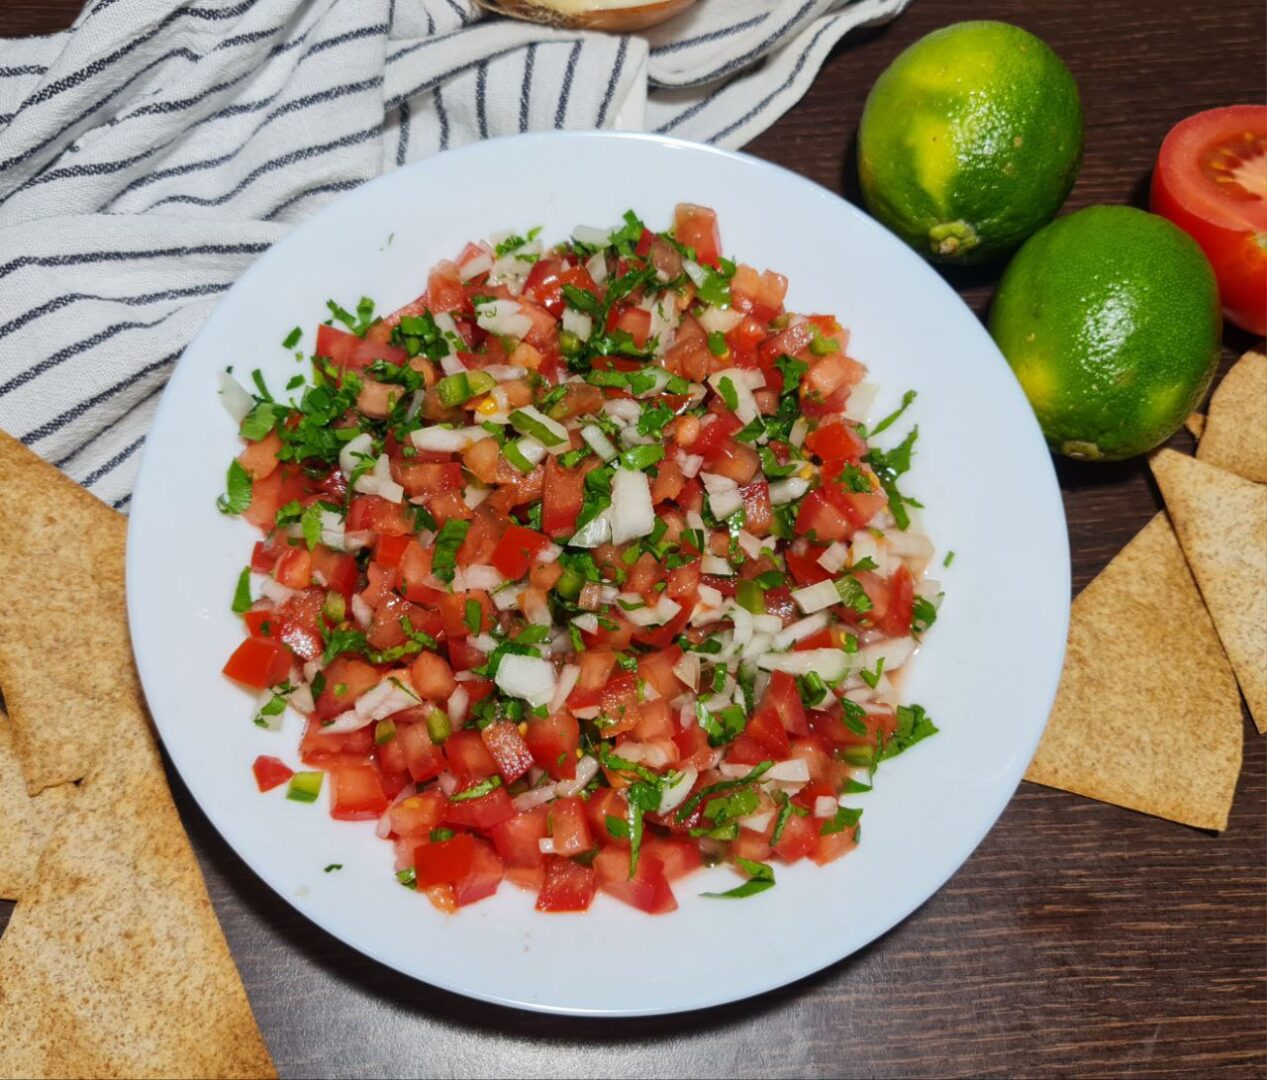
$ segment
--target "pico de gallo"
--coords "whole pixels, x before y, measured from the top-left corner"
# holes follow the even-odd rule
[[[910,405],[867,427],[873,391],[837,319],[785,310],[786,277],[724,258],[714,211],[683,203],[668,230],[654,233],[631,211],[615,230],[584,227],[549,249],[534,230],[473,244],[433,268],[418,299],[380,318],[367,298],[352,312],[333,302],[285,402],[254,372],[252,393],[225,371],[220,392],[247,445],[231,464],[219,506],[261,530],[232,600],[247,633],[222,670],[231,680],[267,693],[255,723],[277,730],[288,706],[305,718],[297,772],[271,754],[253,764],[259,788],[315,803],[326,786],[333,818],[377,821],[377,836],[394,844],[397,878],[447,912],[490,896],[504,879],[535,892],[539,911],[584,912],[599,891],[653,914],[676,909],[673,885],[700,865],[729,864],[746,880],[716,897],[749,897],[775,885],[775,862],[831,862],[858,844],[861,809],[847,804],[870,789],[877,765],[937,730],[921,706],[900,704],[896,679],[936,617],[941,588],[924,576],[934,549],[916,527],[919,504],[899,489],[917,431],[884,451],[871,443]],[[297,327],[282,344],[293,350],[303,338]]]

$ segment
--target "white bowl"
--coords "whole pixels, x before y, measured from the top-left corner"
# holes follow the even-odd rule
[[[173,762],[199,805],[237,853],[285,900],[347,944],[408,975],[471,997],[546,1012],[615,1016],[671,1013],[734,1001],[799,979],[860,949],[916,909],[966,860],[1005,807],[1037,745],[1058,685],[1068,619],[1069,559],[1062,505],[1049,456],[1027,402],[984,328],[948,286],[908,248],[851,205],[792,173],[755,159],[666,138],[596,133],[535,135],[481,143],[397,170],[342,197],[263,255],[227,294],[175,368],[149,436],[132,506],[128,554],[129,611],[133,644],[151,711]],[[298,323],[307,347],[331,297],[350,307],[364,294],[388,311],[420,294],[432,263],[497,230],[542,225],[547,242],[564,238],[575,224],[610,225],[632,206],[653,227],[666,227],[678,200],[716,207],[727,253],[790,276],[790,310],[835,313],[852,333],[850,351],[882,386],[877,417],[914,387],[920,398],[881,443],[919,423],[918,453],[903,488],[925,502],[924,525],[940,552],[956,551],[952,568],[936,571],[948,593],[939,620],[904,681],[907,700],[924,704],[942,731],[879,769],[875,791],[856,798],[865,809],[861,847],[824,869],[808,863],[776,867],[777,887],[742,901],[703,899],[696,894],[739,881],[723,868],[706,871],[676,885],[680,909],[652,918],[601,894],[587,915],[539,915],[530,896],[505,883],[496,896],[448,917],[394,880],[391,845],[374,838],[373,823],[336,823],[325,808],[257,792],[249,765],[261,753],[296,764],[300,719],[291,714],[279,734],[252,726],[255,699],[219,673],[243,633],[229,602],[257,532],[214,506],[239,439],[216,394],[216,374],[230,363],[243,379],[259,367],[275,392],[303,369],[280,343]]]

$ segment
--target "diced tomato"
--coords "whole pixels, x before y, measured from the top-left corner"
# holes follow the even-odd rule
[[[248,443],[246,447],[238,456],[238,461],[252,478],[255,481],[261,480],[275,470],[279,463],[278,454],[282,447],[281,436],[273,429],[261,440]]]
[[[711,761],[713,753],[704,731],[699,725],[695,724],[676,733],[673,738],[679,749],[679,767],[684,768],[689,765],[699,769],[706,768]]]
[[[398,567],[406,550],[411,543],[415,543],[409,535],[381,535],[375,545],[374,562],[383,567],[394,568]]]
[[[534,530],[511,523],[505,530],[493,551],[490,562],[506,578],[514,580],[525,576],[534,560],[550,543],[550,538]]]
[[[710,414],[715,418],[702,426],[699,435],[690,447],[690,453],[710,459],[731,442],[731,437],[743,427],[742,423],[729,411]]]
[[[905,564],[901,564],[891,577],[889,584],[888,606],[883,618],[877,624],[878,628],[890,636],[899,637],[908,635],[911,630],[915,592],[915,580]]]
[[[330,733],[322,730],[320,721],[314,718],[309,720],[300,745],[300,758],[306,764],[326,769],[341,765],[358,765],[367,764],[373,751],[373,733],[370,727],[344,733]]]
[[[480,735],[502,778],[508,784],[513,782],[526,773],[534,764],[534,759],[517,727],[509,721],[499,721],[483,729]]]
[[[411,679],[415,692],[422,698],[437,702],[446,701],[457,687],[451,667],[445,659],[437,654],[423,650],[417,655],[411,666]]]
[[[569,469],[560,466],[557,455],[549,455],[546,462],[542,496],[542,528],[547,535],[556,539],[569,538],[576,532],[576,522],[584,500],[584,472],[581,468]]]
[[[609,846],[600,850],[594,861],[594,869],[601,890],[634,907],[651,914],[661,914],[676,910],[677,903],[665,874],[663,864],[658,858],[645,852],[641,854],[633,878],[629,874],[629,853],[619,848]]]
[[[666,702],[676,697],[684,691],[685,685],[676,675],[673,670],[682,658],[682,649],[675,644],[664,649],[641,657],[638,662],[638,676],[653,687]]]
[[[363,339],[353,334],[323,324],[318,327],[316,340],[315,355],[329,358],[334,366],[345,371],[362,371],[376,360],[384,360],[395,365],[406,364],[409,355],[402,349],[368,338]]]
[[[614,319],[614,329],[620,330],[629,334],[638,348],[644,348],[650,336],[651,326],[651,313],[640,308],[632,307],[625,307]]]
[[[803,735],[808,733],[805,710],[793,675],[775,671],[772,675],[762,702],[762,707],[772,709],[776,712],[784,730],[791,733]]]
[[[802,501],[795,525],[796,534],[804,536],[811,535],[820,542],[830,542],[850,539],[856,530],[856,525],[829,499],[825,488],[818,488],[808,494]],[[824,570],[824,577],[830,576]]]
[[[377,770],[369,765],[341,765],[331,770],[331,817],[340,820],[359,820],[378,819],[388,808],[388,801],[383,792]]]
[[[406,726],[397,725],[397,740],[405,757],[406,765],[414,782],[422,782],[436,777],[446,768],[447,760],[441,748],[433,743],[428,732],[425,722],[416,722]]]
[[[467,307],[466,293],[457,266],[451,262],[442,261],[433,268],[428,276],[427,295],[427,306],[433,314],[461,311]]]
[[[492,602],[487,593],[481,590],[441,595],[437,603],[442,618],[445,633],[449,639],[463,638],[489,629],[492,625],[495,616]],[[472,620],[476,625],[468,623],[468,610],[473,617],[478,612],[478,620]],[[475,605],[468,609],[468,604]]]
[[[469,873],[473,864],[476,839],[469,834],[461,833],[447,840],[417,846],[414,863],[416,882],[419,888],[445,883],[454,883]]]
[[[577,659],[580,669],[578,680],[567,700],[567,704],[570,709],[583,709],[599,704],[603,690],[616,663],[616,655],[613,651],[590,649],[580,654]]]
[[[614,837],[608,829],[607,820],[609,816],[620,821],[627,821],[629,809],[625,796],[613,788],[600,788],[593,792],[586,803],[586,812],[590,823],[592,834],[600,839],[604,843],[627,849],[629,845],[628,837]]]
[[[412,533],[414,529],[412,515],[404,504],[393,503],[376,495],[358,495],[351,502],[345,528],[350,532],[370,531],[383,535],[405,536]]]
[[[402,836],[417,836],[429,834],[441,822],[445,800],[443,794],[438,791],[432,790],[408,797],[392,806],[389,813],[392,832]]]
[[[555,854],[565,856],[574,856],[590,850],[594,843],[583,800],[576,796],[556,799],[549,807],[550,830],[554,841]]]
[[[787,819],[783,833],[774,849],[782,858],[789,862],[794,862],[809,855],[816,850],[818,825],[813,818],[792,814]]]
[[[497,787],[488,794],[477,798],[449,802],[445,809],[444,820],[449,823],[486,831],[515,815],[515,811],[510,798],[504,787]]]
[[[847,828],[835,833],[821,834],[821,825],[819,833],[816,839],[815,849],[809,853],[810,859],[819,865],[824,865],[846,854],[857,846],[856,837],[857,827]]]
[[[277,758],[273,756],[260,755],[253,764],[252,768],[260,792],[266,792],[287,782],[294,774],[292,770]]]
[[[766,757],[776,761],[784,760],[789,757],[791,750],[787,731],[783,725],[779,711],[771,707],[763,706],[753,713],[745,729],[745,735],[760,745]]]
[[[380,671],[363,661],[352,657],[339,656],[325,669],[325,684],[317,699],[315,715],[318,720],[329,720],[352,707],[360,696],[380,681]]]
[[[559,710],[547,717],[529,719],[524,739],[537,765],[545,770],[555,780],[570,779],[575,776],[576,753],[580,738],[580,727],[574,716],[565,710]]]
[[[802,587],[827,579],[833,576],[817,561],[826,549],[825,545],[808,544],[803,549],[798,545],[788,549],[784,554],[788,568],[798,585]]]
[[[289,673],[292,661],[290,652],[275,640],[263,637],[248,637],[236,649],[224,666],[223,673],[234,680],[258,689],[265,689],[284,681]]]
[[[548,835],[547,822],[549,812],[546,806],[542,805],[527,811],[518,813],[490,829],[490,836],[499,855],[508,866],[542,867],[546,859],[538,843]]]
[[[857,463],[867,451],[866,443],[857,435],[853,427],[843,422],[837,421],[822,426],[809,433],[805,440],[805,448],[818,456],[823,461],[847,461]]]
[[[595,871],[570,860],[551,855],[546,862],[544,879],[536,903],[536,909],[543,912],[582,912],[589,909],[596,891]]]
[[[452,772],[462,781],[484,779],[492,776],[498,771],[497,764],[485,745],[479,732],[467,729],[454,732],[444,741],[444,755]]]
[[[764,481],[757,481],[741,488],[740,492],[745,510],[745,523],[744,528],[755,536],[762,537],[769,533],[772,520],[772,506],[769,493],[769,484]]]
[[[319,582],[323,581],[326,588],[347,598],[355,591],[359,575],[356,557],[350,554],[337,552],[318,543],[311,552],[313,578]]]
[[[669,837],[649,836],[644,838],[641,849],[644,856],[652,856],[662,863],[664,877],[671,883],[693,872],[703,864],[699,847],[692,839],[681,837]]]
[[[714,267],[720,266],[721,246],[720,232],[716,213],[712,209],[688,203],[680,203],[675,209],[674,222],[675,238],[686,247],[694,248],[697,262]]]

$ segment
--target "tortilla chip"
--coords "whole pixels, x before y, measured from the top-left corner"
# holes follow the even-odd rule
[[[1204,829],[1225,829],[1242,760],[1242,719],[1235,679],[1166,515],[1159,513],[1077,597],[1072,606],[1068,648],[1061,683],[1047,729],[1025,777],[1032,781]]]
[[[1260,733],[1267,733],[1267,487],[1168,449],[1154,456],[1151,465],[1177,534]]]
[[[1267,357],[1261,348],[1245,353],[1226,374],[1216,388],[1209,403],[1205,431],[1201,438],[1197,453],[1198,459],[1258,483],[1267,483]]]
[[[7,716],[0,712],[0,899],[15,900],[23,896],[33,880],[37,863],[52,830],[66,810],[66,802],[78,792],[74,785],[62,785],[48,789],[35,798],[30,797],[14,750],[11,727]]]
[[[132,663],[125,614],[123,557],[126,532],[126,520],[7,435],[0,434],[0,598],[0,683],[13,724],[16,751],[31,794],[84,778],[106,749],[112,731],[102,718],[140,695]],[[50,721],[49,706],[55,702],[56,723]]]
[[[64,619],[57,629],[55,664],[30,662],[39,654],[7,628],[0,642],[1,683],[18,737],[43,723],[66,740],[66,715],[59,707],[53,723],[39,695],[53,684],[47,668],[55,669],[59,701],[94,702],[96,758],[68,767],[88,772],[75,797],[68,802],[0,941],[0,1076],[201,1077],[266,1077],[276,1076],[171,797],[136,685],[123,606],[122,532],[113,515],[61,474],[33,467],[13,445],[0,445],[0,459],[22,470],[0,472],[0,504],[26,500],[25,512],[45,528],[61,522],[57,546],[58,565],[82,573],[93,547],[92,618]],[[10,559],[0,596],[52,596],[31,579],[39,571],[34,561]],[[37,739],[28,741],[22,766],[32,763],[46,779],[72,760]],[[27,633],[50,646],[41,623]],[[15,498],[8,484],[14,475],[21,486]]]
[[[1207,418],[1203,413],[1195,412],[1188,416],[1184,423],[1187,430],[1198,440],[1202,437],[1205,427]]]

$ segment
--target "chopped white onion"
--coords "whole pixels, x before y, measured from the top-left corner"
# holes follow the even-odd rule
[[[596,253],[585,263],[585,268],[595,282],[601,285],[607,278],[608,274],[605,255],[601,251]]]
[[[680,454],[679,459],[680,464],[683,474],[686,479],[694,478],[699,473],[704,461],[703,457],[698,455]]]
[[[741,369],[742,374],[750,389],[754,390],[763,389],[766,385],[766,380],[764,372],[759,368],[753,368],[749,369]]]
[[[772,505],[782,505],[792,502],[806,494],[809,489],[809,481],[799,476],[789,476],[789,477],[771,482],[769,486],[769,497]]]
[[[896,529],[885,530],[884,536],[890,550],[893,554],[906,558],[921,560],[930,560],[935,552],[933,546],[926,536],[921,533]]]
[[[575,777],[571,780],[563,780],[555,783],[555,791],[561,797],[570,797],[582,791],[598,772],[599,764],[595,758],[589,755],[583,755],[577,762],[575,769]]]
[[[746,661],[757,659],[769,651],[773,635],[767,632],[756,632],[755,630],[751,639],[744,647],[741,656]]]
[[[397,678],[389,677],[361,695],[355,703],[354,710],[367,724],[419,704],[420,698]]]
[[[611,538],[613,543],[620,544],[648,535],[653,531],[656,521],[648,477],[643,472],[620,468],[612,475]]]
[[[643,626],[662,625],[672,619],[681,609],[679,604],[666,596],[662,596],[656,605],[649,607],[645,606],[624,612],[625,618],[634,625]]]
[[[741,493],[737,490],[726,491],[709,494],[709,507],[714,516],[720,521],[730,517],[744,507]]]
[[[458,684],[447,699],[446,708],[451,724],[455,727],[460,726],[465,720],[470,701],[470,694],[465,686]]]
[[[483,249],[480,253],[459,266],[459,274],[462,281],[467,282],[482,274],[489,272],[493,266],[493,254]]]
[[[816,633],[827,626],[829,622],[829,617],[825,612],[812,615],[793,623],[776,633],[772,643],[772,648],[777,651],[783,651],[789,648],[795,643]]]
[[[568,306],[564,308],[562,319],[562,330],[573,334],[582,341],[588,341],[592,333],[593,327],[593,319],[589,315]]]
[[[496,685],[506,694],[526,701],[535,708],[551,702],[556,687],[556,674],[553,664],[539,657],[514,655],[502,656],[495,678]]]
[[[720,608],[723,603],[723,596],[716,588],[706,585],[700,585],[697,590],[697,595],[700,602],[710,607]]]
[[[877,385],[864,382],[853,387],[849,394],[843,413],[846,419],[859,423],[864,422],[870,414],[878,389]]]
[[[512,803],[516,812],[520,813],[531,810],[550,801],[555,798],[555,785],[551,782],[538,787],[534,787],[512,798]],[[553,840],[549,838],[542,838],[539,843],[549,842],[553,854]]]
[[[227,372],[221,370],[217,377],[222,403],[228,413],[239,425],[250,412],[254,406],[254,401],[250,394]]]
[[[759,411],[751,389],[741,369],[729,368],[709,375],[708,382],[723,400],[727,397],[722,388],[724,383],[728,382],[736,403],[732,411],[742,423],[747,424],[758,418]]]
[[[794,423],[790,432],[789,440],[793,446],[800,447],[802,446],[809,432],[808,422],[803,417],[799,417]]]
[[[599,624],[597,614],[588,613],[576,616],[570,622],[580,630],[587,633],[597,633],[599,629]]]
[[[637,423],[641,416],[641,407],[633,400],[626,398],[614,398],[606,401],[603,406],[604,412],[616,419],[624,425],[632,425]]]
[[[764,775],[763,779],[794,783],[806,783],[811,779],[807,760],[799,758],[793,758],[775,763]]]
[[[353,472],[370,453],[372,449],[373,440],[371,435],[367,433],[360,433],[341,448],[339,456],[340,467],[345,476],[350,477]]]
[[[771,614],[755,614],[753,618],[754,632],[773,635],[780,632],[782,628],[782,620],[779,616]]]
[[[586,425],[581,428],[581,435],[584,440],[604,463],[609,462],[618,456],[618,451],[601,429],[594,425]]]
[[[858,654],[847,654],[839,649],[826,648],[795,651],[784,653],[767,653],[758,659],[759,666],[765,670],[780,671],[794,675],[807,675],[815,671],[824,681],[833,682],[846,676],[850,669],[850,657]]]
[[[288,703],[301,713],[310,714],[315,710],[315,703],[311,687],[307,682],[299,684],[287,697]]]
[[[728,613],[733,623],[733,629],[732,644],[742,646],[751,640],[754,631],[752,614],[740,605],[736,603],[731,603]]]
[[[510,610],[518,606],[522,590],[511,587],[498,588],[492,595],[493,602],[498,611],[505,611]]]
[[[579,666],[574,664],[564,664],[560,670],[554,694],[549,705],[550,711],[554,712],[562,708],[574,688],[579,678],[580,670]]]
[[[701,572],[715,576],[732,576],[736,573],[734,567],[724,558],[711,554],[704,554],[701,559]]]
[[[524,592],[524,606],[525,614],[529,622],[534,625],[548,627],[552,625],[552,620],[549,608],[544,596],[539,590],[529,589]]]
[[[694,261],[688,259],[683,261],[683,270],[697,288],[702,286],[708,281],[708,272],[704,268]]]
[[[281,606],[297,594],[297,590],[283,585],[271,577],[264,577],[260,584],[260,590],[263,597],[271,601],[277,606]]]
[[[481,427],[448,428],[437,426],[432,426],[412,432],[409,437],[413,446],[419,450],[450,453],[463,451],[488,436],[488,432]]]
[[[355,552],[371,545],[374,534],[367,530],[358,530],[356,531],[345,531],[343,538],[343,547],[346,552]]]
[[[760,539],[745,530],[740,530],[737,536],[738,542],[741,548],[748,557],[754,559],[758,558],[762,552],[763,545]]]
[[[700,656],[695,653],[684,653],[674,666],[673,671],[674,675],[693,691],[698,690],[701,665]]]
[[[441,367],[445,375],[451,375],[463,373],[468,370],[456,353],[451,353],[441,358]]]
[[[713,307],[709,306],[697,319],[706,332],[727,334],[744,320],[744,313],[734,309]]]
[[[392,479],[390,471],[390,460],[386,454],[381,454],[376,460],[372,470],[359,476],[353,486],[355,491],[364,494],[376,495],[390,502],[401,503],[404,498],[404,488]]]
[[[584,526],[568,541],[568,547],[595,548],[609,541],[612,535],[611,507],[603,511]]]
[[[374,612],[359,593],[353,593],[351,603],[351,607],[354,620],[363,628],[368,628],[373,619]]]
[[[828,579],[809,586],[793,590],[791,595],[803,612],[808,615],[823,611],[842,602],[834,580]]]
[[[532,329],[533,321],[531,317],[523,313],[521,305],[514,300],[494,299],[476,305],[476,323],[483,329],[495,334],[517,338],[523,338]]]
[[[545,429],[555,440],[546,447],[551,454],[558,454],[570,450],[569,432],[563,425],[542,413],[532,405],[522,407],[516,411],[535,423],[535,425]]]
[[[850,548],[840,541],[834,541],[818,558],[818,563],[830,573],[834,574],[840,571],[850,560]]]
[[[814,818],[831,818],[835,816],[839,805],[834,797],[827,795],[822,795],[815,798],[813,813]]]
[[[690,794],[698,777],[698,771],[694,766],[686,765],[678,774],[677,778],[662,790],[658,810],[659,814],[665,814],[677,808]]]
[[[914,655],[916,644],[912,638],[908,636],[903,638],[890,639],[862,646],[855,655],[860,667],[865,670],[874,670],[882,657],[884,661],[883,672],[889,672],[899,669]]]

